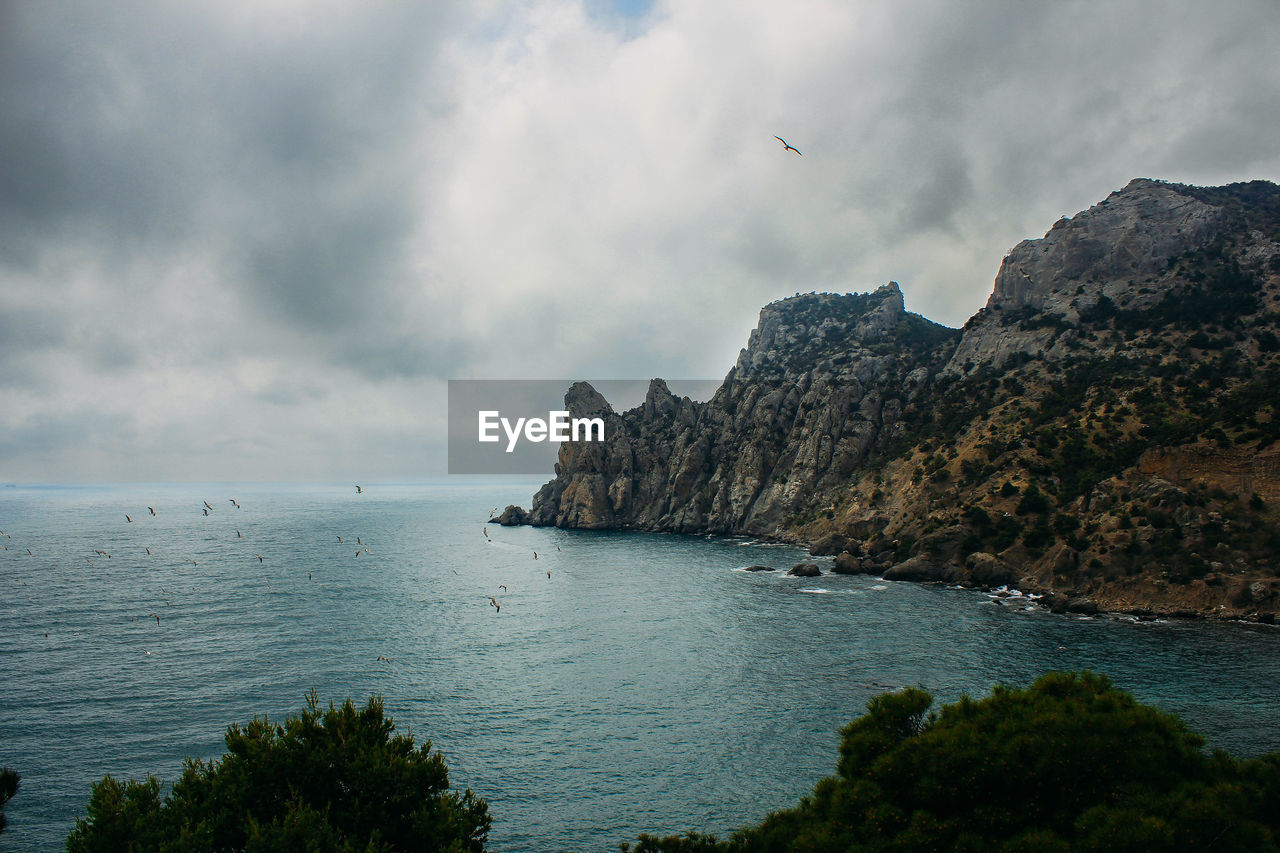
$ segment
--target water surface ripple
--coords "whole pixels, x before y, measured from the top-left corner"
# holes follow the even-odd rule
[[[327,701],[381,694],[398,726],[444,751],[455,787],[469,787],[490,802],[494,851],[606,851],[642,832],[727,831],[793,802],[835,766],[838,729],[880,691],[917,684],[942,701],[986,693],[996,682],[1023,685],[1050,669],[1098,669],[1138,697],[1181,715],[1214,746],[1249,755],[1280,749],[1280,632],[1267,627],[1176,622],[1149,624],[1056,615],[995,602],[984,593],[831,575],[806,580],[740,570],[758,562],[785,569],[805,556],[798,549],[738,539],[500,527],[482,524],[492,507],[529,500],[529,485],[484,485],[351,486],[132,485],[4,488],[0,497],[0,673],[0,761],[23,774],[0,850],[58,850],[98,777],[178,776],[184,756],[218,757],[227,724],[297,712],[312,687]]]

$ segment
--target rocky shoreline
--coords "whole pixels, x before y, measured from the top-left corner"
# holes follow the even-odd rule
[[[830,570],[824,574],[818,564],[810,561],[801,562],[784,571],[777,567],[758,564],[744,567],[742,571],[756,573],[778,573],[798,577],[819,577],[825,574],[872,576],[887,581],[943,585],[1010,597],[1024,597],[1030,603],[1054,613],[1093,616],[1129,617],[1141,621],[1168,619],[1238,622],[1277,626],[1280,621],[1272,612],[1242,611],[1218,607],[1203,610],[1184,606],[1140,604],[1111,594],[1093,595],[1047,587],[1028,577],[1019,577],[1015,571],[993,554],[977,553],[970,555],[960,567],[916,556],[895,563],[891,552],[868,554],[853,546],[861,555],[855,555],[839,537],[829,535],[816,542],[805,542],[794,537],[759,535],[757,541],[792,545],[807,549],[811,556],[831,559]],[[488,519],[489,523],[511,526],[530,524],[528,512],[518,505],[508,505],[501,514]]]
[[[1052,610],[1274,622],[1280,614],[1280,187],[1262,180],[1206,189],[1139,178],[1087,210],[1058,222],[1042,238],[1023,240],[1003,258],[990,299],[961,329],[947,328],[906,310],[902,290],[892,282],[867,293],[804,293],[766,305],[736,363],[709,401],[678,397],[656,378],[641,405],[619,413],[589,383],[574,383],[564,396],[572,416],[604,419],[606,441],[562,443],[553,479],[538,490],[528,511],[509,506],[498,523],[571,528],[753,536],[806,546],[845,570],[899,580],[1017,588],[1043,596]]]

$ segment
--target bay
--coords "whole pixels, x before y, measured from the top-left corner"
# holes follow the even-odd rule
[[[1143,700],[1180,715],[1212,745],[1245,756],[1280,749],[1280,631],[1267,626],[1186,622],[1147,623],[1049,614],[1019,598],[855,577],[787,578],[781,571],[807,557],[800,549],[743,539],[485,526],[491,509],[529,501],[534,483],[454,482],[400,485],[353,485],[173,484],[8,487],[0,494],[0,762],[23,774],[0,850],[57,850],[84,808],[92,782],[104,776],[177,778],[185,756],[218,757],[227,724],[297,713],[313,688],[324,702],[381,695],[398,727],[444,752],[455,788],[469,787],[490,802],[493,851],[603,851],[642,832],[729,831],[794,802],[835,767],[838,730],[880,692],[908,685],[924,687],[940,702],[986,694],[995,683],[1026,685],[1047,670],[1099,670]],[[741,571],[761,562],[779,568],[774,574]]]

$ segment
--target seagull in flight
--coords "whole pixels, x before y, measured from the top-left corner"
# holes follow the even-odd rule
[[[774,139],[778,139],[781,143],[782,142],[786,150],[794,151],[798,155],[802,156],[801,152],[797,149],[790,145],[783,139],[775,135]]]

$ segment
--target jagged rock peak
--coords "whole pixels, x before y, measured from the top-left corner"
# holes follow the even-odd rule
[[[646,421],[651,421],[657,418],[667,416],[675,412],[681,402],[669,389],[665,381],[659,377],[651,380],[643,405],[642,417]]]
[[[1060,219],[1043,238],[1023,240],[1006,255],[996,276],[994,290],[987,304],[987,309],[1054,308],[1054,293],[1074,292],[1081,283],[1143,278],[1162,271],[1171,257],[1205,245],[1222,230],[1228,220],[1220,208],[1206,204],[1180,192],[1178,186],[1140,177],[1074,217]]]
[[[891,334],[905,315],[903,295],[896,282],[890,282],[870,293],[820,293],[800,294],[768,304],[761,310],[758,325],[751,333],[746,348],[742,350],[733,373],[733,378],[742,379],[758,373],[791,366],[791,362],[804,361],[812,362],[814,356],[827,350],[845,352],[873,339]]]
[[[1225,208],[1199,200],[1183,185],[1139,178],[1074,217],[1062,217],[1042,238],[1022,240],[1003,258],[987,305],[966,323],[964,334],[944,372],[964,375],[984,365],[998,365],[1015,353],[1048,352],[1058,322],[1072,325],[1103,297],[1138,309],[1160,301],[1170,260],[1206,246],[1227,229],[1231,218]],[[1038,328],[1022,332],[1008,328],[1014,320],[1035,315]]]
[[[614,410],[604,397],[593,386],[586,382],[580,381],[572,384],[565,394],[564,401],[567,409],[574,417],[587,417],[606,416],[614,414]]]

